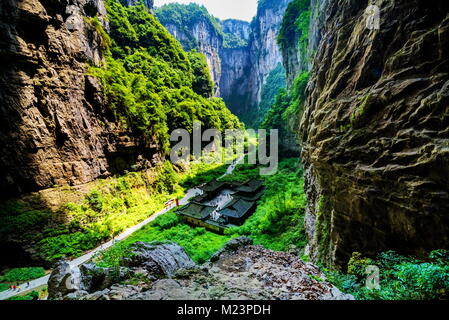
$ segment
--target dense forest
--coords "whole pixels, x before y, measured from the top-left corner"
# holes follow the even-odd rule
[[[8,63],[1,67],[1,158],[0,245],[0,299],[21,300],[54,299],[78,300],[231,299],[445,300],[449,298],[449,208],[448,159],[449,7],[445,1],[437,1],[432,9],[424,1],[354,2],[319,0],[259,0],[257,14],[251,22],[217,19],[203,5],[170,3],[153,9],[153,1],[97,0],[54,2],[42,0],[19,1],[5,0],[0,6],[5,57]],[[180,128],[194,136],[194,122],[201,123],[202,129],[232,130],[257,129],[279,131],[279,162],[273,174],[261,175],[262,163],[251,163],[258,148],[264,147],[265,139],[255,134],[225,150],[221,145],[198,157],[188,148],[188,161],[176,163],[169,160],[176,141],[170,135]],[[247,215],[238,223],[223,222],[217,230],[213,216],[231,207]],[[78,288],[63,288],[63,279],[80,273]],[[200,210],[194,223],[179,212],[191,207]],[[380,29],[372,26],[369,13],[379,8]],[[222,192],[205,201],[216,189]],[[209,161],[218,154],[222,162]]]

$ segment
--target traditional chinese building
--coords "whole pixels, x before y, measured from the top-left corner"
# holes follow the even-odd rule
[[[224,182],[220,182],[216,180],[198,187],[204,193],[196,197],[187,205],[179,209],[177,212],[185,222],[191,225],[204,227],[211,231],[224,234],[224,230],[230,227],[242,225],[249,216],[255,211],[257,204],[263,193],[264,189],[262,181],[256,180],[250,180],[244,183]]]

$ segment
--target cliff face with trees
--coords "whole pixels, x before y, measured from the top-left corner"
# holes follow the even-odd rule
[[[0,71],[2,124],[0,129],[1,149],[1,197],[48,188],[58,185],[77,185],[134,168],[148,168],[162,161],[168,150],[168,134],[171,129],[192,122],[194,118],[203,119],[206,125],[212,127],[233,127],[240,124],[220,99],[210,98],[212,89],[203,55],[196,53],[185,53],[177,41],[157,22],[148,9],[138,2],[128,8],[115,0],[84,0],[68,1],[9,0],[1,2],[2,53],[5,59]],[[196,108],[187,114],[184,109],[194,104]],[[152,5],[152,1],[145,1],[146,6]]]
[[[212,78],[216,86],[215,95],[222,97],[233,112],[241,116],[245,119],[245,115],[252,114],[247,118],[254,118],[254,113],[258,114],[259,118],[263,119],[263,112],[259,112],[261,103],[264,103],[264,86],[269,76],[283,60],[276,39],[284,13],[290,0],[265,0],[259,2],[257,14],[251,23],[232,19],[221,21],[211,16],[204,7],[193,4],[188,5],[170,4],[157,9],[156,14],[163,25],[182,43],[185,50],[196,49],[206,55],[211,72]],[[274,96],[269,96],[268,101],[273,102]],[[281,82],[277,88],[283,87],[285,83]]]
[[[372,254],[381,250],[392,249],[406,254],[423,252],[449,245],[448,148],[449,63],[449,10],[447,1],[434,1],[431,6],[425,1],[380,0],[376,1],[330,1],[324,6],[322,35],[306,92],[306,99],[300,124],[300,132],[308,201],[306,223],[309,239],[309,248],[312,259],[329,265],[345,263],[354,251]],[[367,28],[367,8],[370,3],[380,7],[380,30]]]
[[[100,65],[103,57],[102,50],[102,39],[93,26],[87,23],[82,16],[94,17],[98,15],[98,21],[107,29],[105,6],[102,1],[53,2],[49,1],[1,1],[1,38],[2,55],[5,60],[0,70],[1,122],[0,130],[1,148],[1,189],[2,196],[48,187],[62,183],[84,183],[108,173],[107,153],[116,150],[114,140],[109,133],[114,130],[102,125],[100,121],[109,122],[104,107],[104,98],[99,88],[99,83],[94,78],[87,76],[87,64]]]

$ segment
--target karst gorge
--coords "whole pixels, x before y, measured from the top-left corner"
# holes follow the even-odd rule
[[[253,21],[215,18],[204,5],[175,3],[156,6],[152,0],[2,0],[0,4],[0,38],[2,63],[0,69],[0,169],[0,300],[447,300],[449,296],[449,3],[444,0],[259,0]],[[228,147],[228,132],[251,132]],[[175,148],[183,132],[187,135],[187,148]],[[274,171],[266,172],[268,154],[275,163]],[[182,153],[188,161],[171,161]]]

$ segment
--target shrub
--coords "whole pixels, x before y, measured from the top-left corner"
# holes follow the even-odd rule
[[[28,268],[17,268],[9,270],[1,277],[0,281],[5,282],[12,282],[27,281],[39,278],[45,276],[45,271],[43,268],[39,267],[30,267]]]
[[[378,259],[374,260],[363,258],[360,253],[354,253],[348,266],[348,275],[346,275],[334,270],[325,270],[327,276],[329,280],[343,291],[354,295],[358,299],[367,300],[426,300],[449,299],[449,262],[446,255],[447,251],[443,250],[434,250],[429,255],[429,259],[435,261],[429,262],[423,261],[413,257],[402,256],[392,251],[390,251],[379,254]],[[380,269],[380,289],[375,289],[371,290],[365,287],[365,283],[366,275],[362,275],[367,264],[377,265]]]

